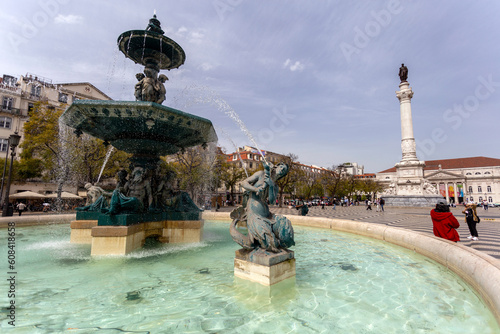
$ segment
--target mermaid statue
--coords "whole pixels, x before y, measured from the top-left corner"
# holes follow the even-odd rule
[[[275,203],[278,192],[278,188],[275,182],[286,175],[289,170],[289,166],[284,163],[280,163],[275,166],[268,163],[264,163],[264,170],[258,171],[243,181],[241,185],[245,189],[242,206],[232,211],[230,216],[233,220],[230,226],[230,233],[234,241],[241,245],[244,249],[253,250],[261,249],[267,251],[278,253],[287,248],[295,245],[293,228],[290,221],[286,217],[272,214],[267,203]],[[248,230],[247,236],[237,230],[236,226],[240,222],[246,222]]]

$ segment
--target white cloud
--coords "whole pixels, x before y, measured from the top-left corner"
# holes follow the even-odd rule
[[[291,71],[301,71],[304,69],[304,65],[299,61],[294,61],[296,62],[292,64],[292,60],[290,60],[289,58],[284,62],[283,66],[284,68],[288,68]]]
[[[65,15],[59,14],[54,18],[55,23],[66,24],[79,24],[83,22],[83,18],[82,16],[72,15],[73,14]]]
[[[208,71],[214,68],[215,67],[211,64],[206,62],[204,63],[202,63],[199,67],[204,71]]]

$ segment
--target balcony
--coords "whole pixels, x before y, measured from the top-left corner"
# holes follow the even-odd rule
[[[21,88],[20,88],[16,86],[7,85],[3,84],[0,84],[0,91],[17,94],[21,94]]]
[[[15,115],[21,115],[22,113],[21,109],[17,108],[9,108],[11,109],[5,108],[0,108],[1,112],[10,114]]]

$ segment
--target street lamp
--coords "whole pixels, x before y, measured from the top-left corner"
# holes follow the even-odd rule
[[[2,203],[2,199],[5,180],[6,169],[8,160],[9,148],[9,146],[7,142],[5,161],[4,162],[4,167],[3,171],[1,184],[0,191],[0,203]]]
[[[8,208],[9,206],[9,196],[11,181],[13,165],[13,161],[16,154],[15,151],[16,148],[19,144],[21,136],[16,132],[15,133],[10,135],[9,140],[9,144],[11,148],[11,157],[9,173],[4,200],[3,210],[2,213],[2,217],[8,216],[12,216],[12,212],[9,212]]]

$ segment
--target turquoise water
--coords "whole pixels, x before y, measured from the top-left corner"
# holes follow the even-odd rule
[[[16,328],[7,332],[25,333],[284,333],[500,333],[500,329],[489,311],[473,290],[457,276],[429,259],[404,249],[370,239],[321,229],[296,228],[296,279],[271,289],[235,278],[233,274],[234,251],[240,247],[229,236],[228,223],[206,222],[203,242],[189,245],[153,245],[124,257],[110,257],[90,258],[90,245],[69,244],[69,225],[59,225],[17,228],[17,297]],[[6,313],[6,289],[2,288],[2,312]],[[11,328],[2,315],[1,333]],[[6,238],[1,236],[0,249],[6,249]]]

